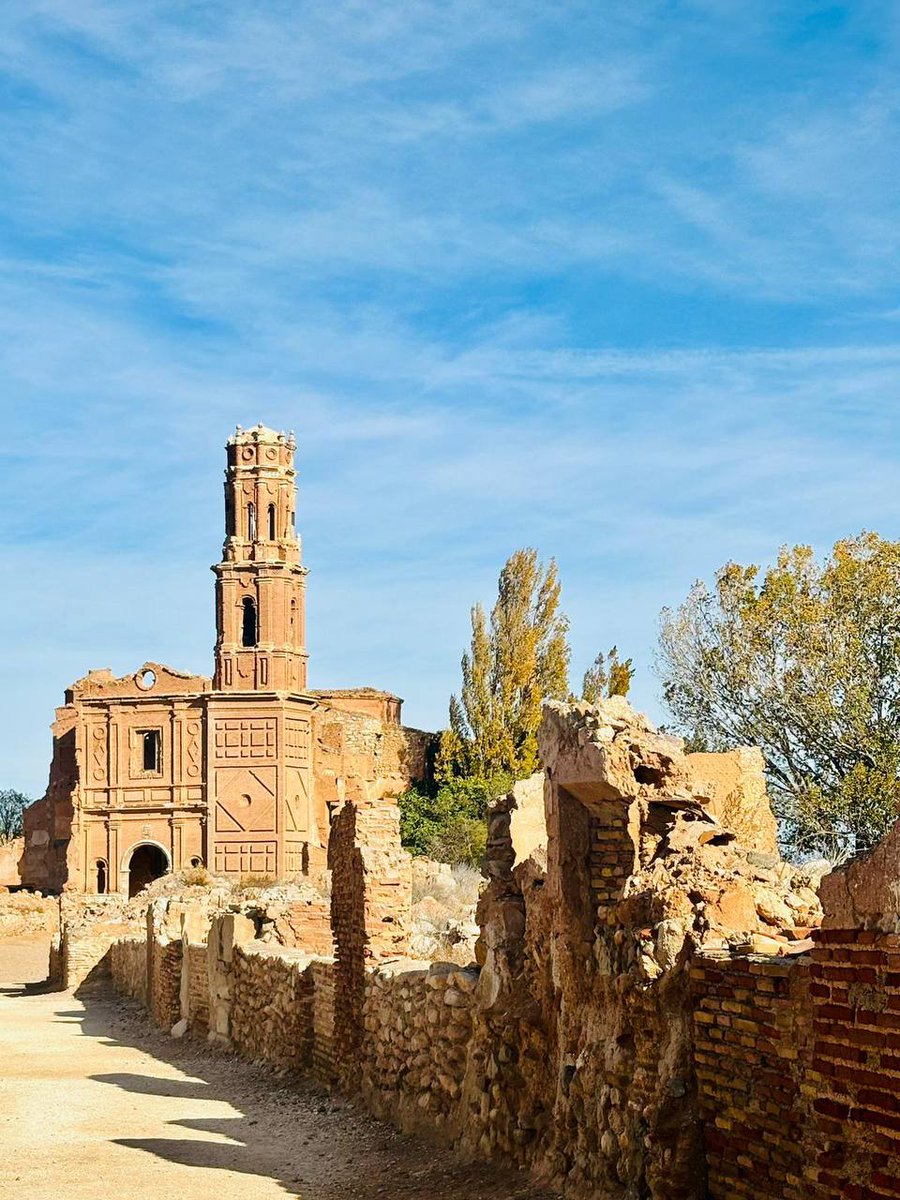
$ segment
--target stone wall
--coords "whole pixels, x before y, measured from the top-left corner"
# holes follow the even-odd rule
[[[236,1049],[248,1057],[269,1063],[280,1069],[299,1071],[311,1068],[313,1045],[313,1001],[314,983],[309,971],[310,958],[300,950],[275,947],[252,941],[236,949],[233,962],[233,985],[231,1005],[231,1040]]]
[[[465,1109],[461,1101],[473,1038],[477,970],[462,969],[452,964],[423,964],[401,960],[373,968],[366,974],[363,1024],[365,1035],[361,1089],[372,1110],[380,1117],[391,1119],[407,1132],[439,1133],[451,1140],[458,1136]]]
[[[146,937],[133,937],[121,937],[112,942],[109,952],[109,964],[111,977],[116,990],[147,1005],[147,961],[148,945]]]

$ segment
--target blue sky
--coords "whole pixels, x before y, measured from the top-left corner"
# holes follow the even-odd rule
[[[94,665],[126,673],[149,658],[208,672],[214,634],[212,564],[220,554],[222,443],[237,422],[297,430],[302,485],[298,513],[310,575],[311,676],[314,686],[374,683],[404,695],[410,724],[442,724],[475,598],[490,601],[500,564],[520,544],[558,557],[572,629],[573,676],[612,642],[637,659],[636,701],[661,718],[652,660],[659,611],[728,559],[767,561],[784,541],[823,547],[863,527],[900,537],[898,390],[900,383],[900,9],[888,3],[647,3],[299,2],[26,0],[0,9],[0,391],[3,427],[3,687],[0,691],[0,785],[42,792],[51,750],[48,727],[65,686]]]

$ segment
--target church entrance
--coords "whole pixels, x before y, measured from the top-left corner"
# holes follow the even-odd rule
[[[169,870],[169,862],[168,857],[161,847],[150,844],[142,844],[135,848],[131,856],[129,864],[129,883],[128,890],[129,898],[133,898],[147,886]]]

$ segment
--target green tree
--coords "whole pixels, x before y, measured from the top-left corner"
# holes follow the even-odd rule
[[[23,816],[25,808],[32,802],[30,797],[18,791],[11,789],[0,790],[0,843],[6,842],[21,836],[23,832]]]
[[[537,733],[543,700],[568,696],[568,621],[560,610],[560,585],[555,560],[541,564],[534,549],[520,549],[508,558],[498,580],[498,596],[488,621],[480,603],[471,610],[472,643],[462,659],[462,689],[450,702],[450,726],[442,740],[439,767],[441,777],[468,776],[486,780],[501,773],[523,778],[537,767]]]
[[[763,748],[773,801],[787,848],[797,854],[824,853],[835,858],[873,845],[897,818],[900,791],[900,544],[867,532],[836,543],[827,559],[819,563],[807,545],[782,549],[775,564],[762,575],[757,567],[729,563],[717,573],[714,591],[698,582],[679,609],[662,611],[659,661],[664,695],[680,729],[714,750],[751,742]]]
[[[487,805],[495,797],[507,791],[512,782],[510,777],[501,775],[488,779],[462,777],[450,779],[436,787],[413,786],[399,797],[401,839],[405,848],[413,853],[452,863],[464,862],[474,866],[479,866],[485,850]]]
[[[617,647],[613,646],[605,657],[602,652],[598,653],[594,661],[583,676],[581,699],[593,704],[602,699],[618,695],[627,696],[634,673],[633,662],[631,658],[623,660],[619,659]]]

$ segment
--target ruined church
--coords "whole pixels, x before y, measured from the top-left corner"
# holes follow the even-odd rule
[[[401,726],[401,699],[378,689],[308,690],[305,613],[306,579],[296,527],[295,438],[258,425],[228,439],[225,479],[225,537],[221,561],[215,567],[216,645],[213,677],[191,675],[151,661],[120,678],[107,669],[92,670],[68,689],[53,726],[53,755],[47,792],[26,811],[22,881],[31,888],[132,895],[164,872],[202,865],[228,876],[255,874],[290,879],[325,863],[331,811],[345,799],[375,799],[400,793],[413,780],[428,776],[433,736]]]

